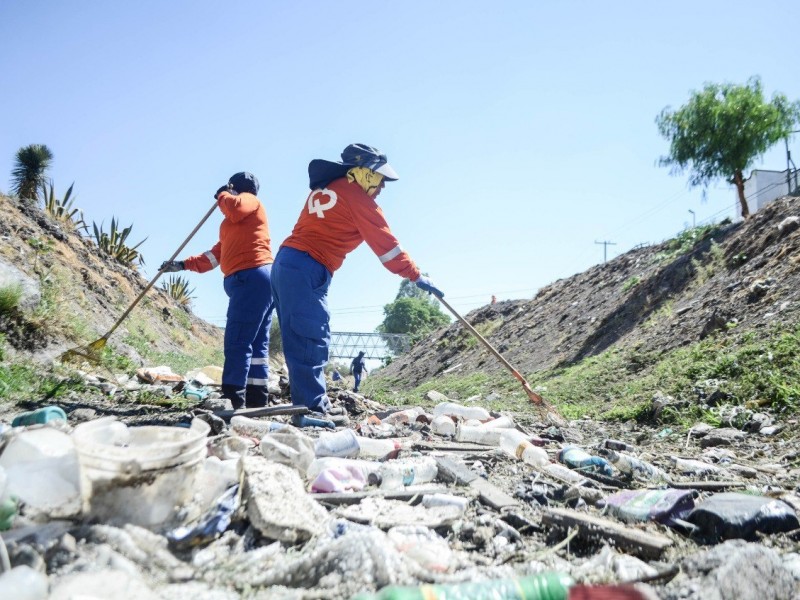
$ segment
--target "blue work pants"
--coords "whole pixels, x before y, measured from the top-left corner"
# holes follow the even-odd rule
[[[327,294],[332,275],[326,268],[306,253],[289,247],[282,247],[276,256],[272,272],[272,283],[273,295],[280,325],[284,354],[289,372],[292,404],[305,406],[314,411],[326,413],[331,406],[326,394],[324,367],[327,363],[330,341],[330,316],[327,303]]]
[[[224,278],[224,288],[229,300],[224,338],[224,351],[225,359],[222,378],[223,386],[243,390],[251,385],[266,390],[268,375],[269,336],[274,305],[272,297],[271,280],[272,265],[268,264],[258,267],[241,270]]]

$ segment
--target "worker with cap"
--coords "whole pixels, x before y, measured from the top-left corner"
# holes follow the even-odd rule
[[[224,276],[224,289],[229,298],[224,338],[224,362],[221,391],[223,397],[229,399],[234,409],[264,407],[268,401],[267,383],[269,370],[268,360],[269,338],[273,307],[271,283],[272,255],[268,221],[265,209],[257,196],[259,184],[255,176],[247,172],[238,172],[214,194],[224,218],[220,226],[219,241],[207,252],[178,261],[167,261],[160,266],[161,272],[175,272],[185,270],[203,273],[219,266]]]
[[[341,266],[346,256],[365,241],[377,256],[383,266],[393,273],[409,279],[424,291],[443,297],[442,293],[420,270],[392,233],[381,209],[375,201],[387,182],[397,180],[398,176],[381,151],[363,144],[350,144],[341,153],[341,161],[312,160],[308,167],[310,191],[293,231],[280,247],[273,266],[273,293],[281,329],[283,348],[289,372],[293,404],[307,407],[312,411],[326,414],[331,407],[327,394],[323,368],[327,362],[330,340],[329,313],[327,301],[328,289],[333,275]],[[292,421],[299,426],[331,422],[324,420],[295,415]]]
[[[365,351],[360,351],[358,355],[352,360],[350,368],[350,373],[353,374],[355,382],[353,391],[357,393],[362,377],[362,371],[368,373],[365,363]]]

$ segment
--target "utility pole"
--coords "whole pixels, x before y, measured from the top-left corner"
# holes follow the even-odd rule
[[[602,242],[595,241],[595,244],[600,244],[604,246],[604,258],[603,262],[605,263],[607,260],[607,247],[610,245],[616,245],[616,243],[608,241],[600,241]]]
[[[695,211],[691,209],[688,209],[688,212],[692,214],[693,221],[692,222],[692,228],[694,229],[696,226],[696,218]]]
[[[787,194],[791,194],[792,192],[791,177],[792,167],[794,164],[791,158],[791,155],[788,144],[789,136],[785,137],[785,143],[787,159],[787,188],[788,186]],[[800,130],[795,130],[790,132],[790,134],[796,133],[800,133]]]

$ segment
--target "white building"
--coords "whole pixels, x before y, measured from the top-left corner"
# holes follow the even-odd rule
[[[787,171],[759,170],[753,170],[749,178],[744,180],[744,193],[751,214],[756,212],[771,201],[791,193],[787,184]],[[793,188],[795,184],[796,171],[790,173]],[[738,207],[738,194],[734,188]]]

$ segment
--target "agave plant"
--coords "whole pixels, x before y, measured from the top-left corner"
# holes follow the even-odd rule
[[[27,200],[36,200],[38,192],[45,182],[45,174],[53,159],[53,154],[46,145],[38,144],[32,144],[18,150],[15,157],[15,165],[11,174],[12,192],[20,198]]]
[[[70,186],[62,199],[58,199],[55,192],[54,184],[52,180],[47,184],[43,184],[41,190],[44,203],[44,207],[48,214],[56,220],[66,224],[70,224],[80,231],[88,231],[88,228],[84,220],[82,211],[78,208],[73,208],[72,205],[75,199],[72,195],[74,183]]]
[[[180,275],[171,275],[168,280],[162,282],[162,289],[173,299],[180,305],[186,307],[190,305],[193,298],[194,288],[189,289],[189,283],[187,279]]]
[[[147,238],[143,240],[131,247],[127,246],[125,242],[132,229],[132,225],[121,230],[118,223],[113,216],[109,232],[104,232],[102,222],[99,228],[94,221],[93,224],[94,238],[100,250],[106,253],[119,262],[128,266],[133,266],[134,262],[144,265],[144,261],[140,253],[136,250]]]

